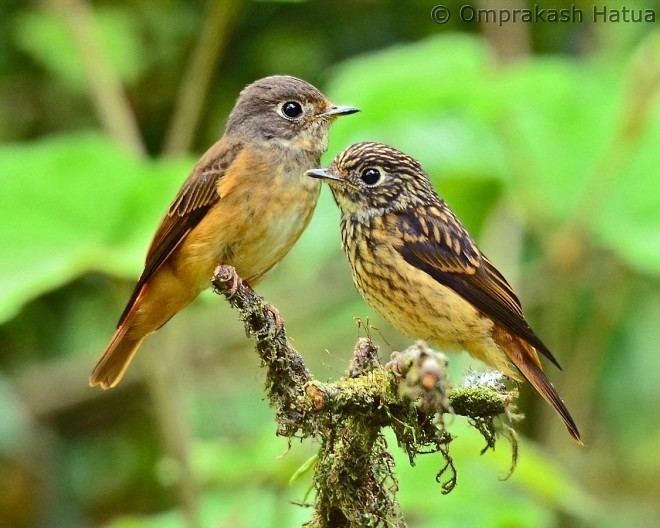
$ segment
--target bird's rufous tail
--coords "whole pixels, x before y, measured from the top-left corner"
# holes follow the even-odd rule
[[[99,386],[103,389],[110,389],[119,383],[123,377],[132,359],[143,341],[143,337],[137,339],[129,337],[127,334],[125,325],[120,325],[116,331],[90,376],[89,382],[90,386]]]
[[[503,330],[499,329],[494,334],[495,340],[506,353],[510,361],[514,364],[524,377],[559,415],[563,421],[569,433],[579,444],[583,445],[580,433],[568,409],[552,384],[542,370],[538,356],[534,348],[523,340],[514,336]]]

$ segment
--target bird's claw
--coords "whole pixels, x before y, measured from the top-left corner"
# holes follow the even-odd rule
[[[214,275],[217,279],[224,287],[220,293],[223,293],[227,299],[231,299],[236,293],[241,285],[241,280],[234,267],[226,265],[219,265],[216,269]],[[230,286],[226,285],[230,284]]]
[[[233,267],[232,269],[233,272],[231,276],[231,285],[228,291],[227,295],[227,299],[231,299],[236,293],[241,284],[241,280]]]
[[[279,334],[282,330],[284,325],[282,317],[280,313],[277,308],[272,305],[268,303],[265,306],[265,308],[272,317],[276,330],[276,334]]]

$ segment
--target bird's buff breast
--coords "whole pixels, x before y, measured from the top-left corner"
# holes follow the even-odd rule
[[[435,344],[447,351],[467,350],[472,352],[477,343],[491,342],[492,323],[489,319],[482,317],[476,309],[453,291],[437,282],[430,276],[407,263],[403,258],[385,238],[371,236],[371,243],[367,243],[363,226],[348,225],[343,226],[344,247],[350,262],[355,285],[366,301],[403,334],[413,339],[423,339]]]
[[[185,261],[205,261],[197,278],[201,288],[209,284],[210,275],[217,264],[228,264],[235,267],[240,277],[254,284],[283,258],[300,236],[309,222],[318,198],[320,187],[318,182],[304,175],[305,170],[313,164],[293,161],[274,164],[254,163],[250,170],[242,171],[245,177],[225,189],[220,185],[221,199],[214,206],[188,239],[195,241],[183,247],[180,261],[185,267]]]
[[[280,183],[275,179],[268,197],[256,201],[247,218],[241,234],[236,237],[226,256],[236,268],[240,276],[245,278],[253,284],[274,267],[288,252],[299,238],[310,220],[319,195],[320,185],[316,181],[308,186],[309,177],[301,176],[306,179],[294,185],[290,182]]]

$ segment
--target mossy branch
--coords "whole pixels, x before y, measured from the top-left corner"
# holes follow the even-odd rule
[[[278,313],[237,276],[232,266],[218,266],[212,281],[216,293],[223,295],[240,315],[248,335],[255,339],[257,351],[266,370],[266,395],[276,413],[277,433],[285,437],[313,438],[321,443],[314,474],[315,499],[313,520],[307,526],[315,528],[406,526],[396,498],[397,488],[393,460],[382,432],[384,427],[390,427],[412,463],[418,454],[439,452],[445,461],[436,478],[441,484],[443,493],[448,493],[456,485],[456,471],[448,449],[453,436],[445,429],[443,418],[447,413],[465,416],[486,438],[486,449],[494,447],[499,421],[514,447],[514,464],[516,459],[515,434],[509,424],[517,417],[513,414],[516,392],[507,390],[499,373],[468,376],[461,387],[451,388],[446,374],[447,362],[445,356],[430,349],[421,341],[402,352],[395,352],[387,363],[382,364],[378,357],[378,347],[368,338],[360,338],[356,344],[348,370],[340,380],[325,383],[315,379],[305,365],[303,358],[290,344]]]

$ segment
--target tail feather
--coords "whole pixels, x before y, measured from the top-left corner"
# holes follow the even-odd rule
[[[563,421],[570,435],[581,445],[583,444],[579,430],[568,409],[550,381],[541,369],[537,354],[533,347],[520,339],[509,335],[507,339],[496,339],[505,351],[510,360],[517,368],[525,378],[557,413]]]
[[[144,338],[133,339],[128,336],[124,326],[120,326],[117,330],[91,374],[89,382],[90,386],[99,386],[104,390],[109,389],[117,385],[123,377],[130,363],[141,344]]]

